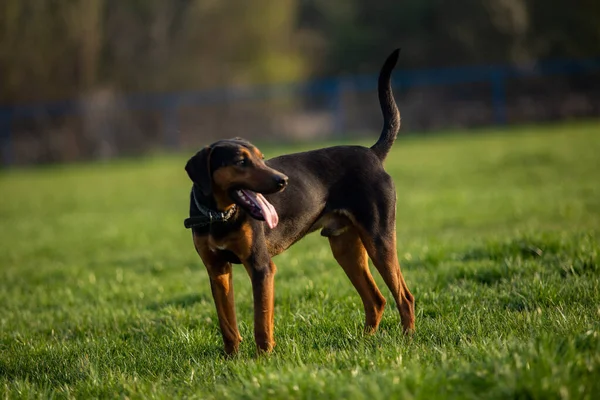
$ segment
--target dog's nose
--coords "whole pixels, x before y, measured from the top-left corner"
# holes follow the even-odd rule
[[[275,181],[279,189],[282,189],[286,187],[288,182],[288,177],[284,175],[280,175],[282,176],[277,176],[275,179]]]

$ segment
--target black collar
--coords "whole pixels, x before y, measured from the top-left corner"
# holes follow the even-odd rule
[[[238,207],[234,204],[228,211],[215,211],[201,204],[198,200],[198,196],[196,193],[198,185],[194,184],[191,191],[191,197],[195,206],[200,215],[192,216],[184,220],[184,226],[188,229],[196,227],[197,228],[214,224],[212,223],[226,222],[233,216]]]

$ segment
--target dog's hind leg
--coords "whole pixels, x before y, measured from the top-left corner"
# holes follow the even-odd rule
[[[378,192],[376,203],[372,203],[368,211],[364,209],[359,213],[354,213],[359,234],[370,258],[392,293],[401,317],[401,321],[405,333],[413,332],[415,322],[414,297],[409,290],[401,271],[396,248],[396,228],[395,204],[396,198],[393,183],[387,174],[379,181],[382,185],[374,187],[374,192]]]
[[[334,257],[345,272],[359,294],[363,303],[365,314],[365,332],[372,333],[376,331],[382,316],[386,302],[385,299],[379,290],[370,272],[368,263],[367,252],[360,239],[356,228],[351,225],[337,236],[329,236],[329,241]]]
[[[363,241],[369,255],[375,266],[383,278],[386,284],[392,293],[401,317],[401,321],[405,333],[413,332],[415,320],[414,311],[414,297],[409,290],[401,271],[396,251],[396,237],[395,231],[384,237],[377,236],[363,235]]]

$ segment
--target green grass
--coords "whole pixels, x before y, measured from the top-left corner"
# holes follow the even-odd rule
[[[10,171],[0,174],[0,398],[52,397],[207,398],[347,398],[366,399],[595,398],[600,391],[600,128],[599,122],[405,138],[397,142],[385,165],[396,181],[398,196],[398,249],[405,276],[417,302],[417,333],[411,338],[403,337],[391,296],[377,273],[373,273],[388,302],[380,330],[373,336],[362,335],[363,315],[360,299],[331,255],[326,240],[314,233],[276,259],[276,349],[271,356],[257,356],[253,342],[251,286],[243,267],[235,268],[236,303],[243,341],[239,355],[231,360],[225,358],[205,270],[182,223],[188,209],[189,183],[184,172],[185,155],[84,165]],[[269,157],[293,148],[265,148]]]

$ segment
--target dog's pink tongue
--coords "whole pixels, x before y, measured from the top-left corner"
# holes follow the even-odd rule
[[[268,202],[262,194],[256,192],[256,197],[258,201],[258,204],[262,211],[262,213],[268,226],[273,229],[277,226],[278,222],[278,215],[275,209],[272,204]]]

